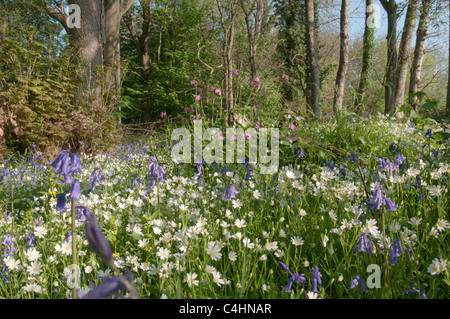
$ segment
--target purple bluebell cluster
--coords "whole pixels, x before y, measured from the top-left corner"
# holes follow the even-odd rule
[[[359,159],[357,158],[356,154],[352,149],[350,152],[350,155],[346,156],[345,159],[347,161],[351,160],[352,162],[357,163],[358,163]]]
[[[226,200],[228,201],[232,199],[239,193],[236,189],[233,184],[230,184],[230,186],[226,188],[225,189],[222,194],[221,196]]]
[[[435,137],[433,137],[432,132],[431,128],[430,130],[429,128],[425,134],[425,136],[431,139],[435,140]]]
[[[409,185],[419,190],[419,195],[418,200],[424,200],[423,196],[422,181],[420,175],[416,175],[416,178],[417,184],[412,184],[410,183]]]
[[[368,239],[368,235],[366,233],[362,233],[359,238],[357,247],[354,249],[353,253],[362,252],[366,252],[371,255],[376,254],[372,251],[373,247],[373,242],[371,238]]]
[[[312,283],[313,287],[312,291],[316,293],[318,293],[317,285],[322,285],[321,276],[321,274],[319,270],[318,266],[314,266],[312,270],[311,274],[313,277]]]
[[[75,179],[73,175],[81,172],[81,168],[80,159],[78,155],[74,153],[71,154],[69,150],[62,150],[59,154],[55,160],[50,164],[53,167],[54,171],[57,175],[61,175],[64,179],[61,183],[72,185],[72,188],[69,197],[69,199],[77,201],[79,200],[81,190],[81,186],[79,182]],[[56,209],[62,211],[66,209],[65,205],[66,201],[66,193],[64,192],[58,195]]]
[[[34,233],[31,233],[30,236],[25,236],[26,246],[27,248],[32,247],[36,247],[37,245],[36,238],[35,240]]]
[[[357,275],[351,280],[349,288],[351,289],[355,289],[358,286],[360,286],[360,292],[368,292],[368,290],[366,288],[364,278],[358,275]]]
[[[94,167],[94,169],[91,175],[90,180],[91,184],[91,188],[89,191],[89,192],[94,191],[97,185],[99,185],[103,186],[103,181],[104,183],[105,178],[102,173],[102,170],[98,167]]]
[[[395,157],[394,161],[392,162],[387,158],[381,159],[379,163],[380,170],[381,169],[383,169],[387,171],[388,171],[390,175],[391,173],[395,175],[397,174],[398,170],[405,160],[407,158],[404,156],[399,152],[398,152]]]
[[[386,210],[387,212],[396,210],[399,207],[393,203],[391,199],[388,198],[383,196],[382,191],[380,185],[377,185],[374,190],[373,195],[371,201],[367,200],[368,199],[363,200],[367,205],[367,206],[372,213],[380,209],[383,202],[385,203],[387,208]]]
[[[17,252],[18,251],[14,244],[13,237],[11,234],[6,234],[2,242],[3,247],[3,257],[6,257],[11,256]]]
[[[150,170],[150,180],[151,178],[150,188],[151,190],[155,186],[156,182],[164,182],[164,176],[166,172],[164,168],[157,163],[157,159],[153,156],[151,156],[149,160],[150,162],[149,166]]]
[[[197,178],[198,180],[198,184],[201,185],[203,184],[203,176],[204,168],[202,164],[198,163],[196,163],[197,172],[198,173],[194,174],[194,178]]]
[[[401,243],[400,238],[397,238],[391,245],[389,251],[389,262],[393,264],[399,264],[398,259],[398,258],[402,256],[402,253],[401,253],[403,250]]]
[[[418,289],[414,289],[415,283],[415,281],[414,280],[411,284],[409,289],[404,292],[407,294],[420,294],[420,298],[423,299],[427,299],[426,293],[425,289],[420,290]]]
[[[282,262],[278,262],[278,264],[282,270],[291,275],[291,276],[287,285],[283,287],[286,293],[291,293],[291,289],[294,282],[302,284],[302,286],[303,286],[306,280],[304,274],[292,273],[288,267],[283,263]]]

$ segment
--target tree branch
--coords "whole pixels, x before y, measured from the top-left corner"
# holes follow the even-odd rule
[[[126,13],[123,15],[123,19],[126,26],[130,33],[132,42],[133,42],[136,48],[140,53],[142,52],[142,48],[140,44],[138,36],[135,30],[132,18],[128,13]]]
[[[123,16],[130,8],[134,2],[134,0],[126,0],[121,3],[120,14],[120,16]]]
[[[64,3],[65,2],[61,1],[59,7],[58,6],[56,11],[47,1],[46,4],[46,9],[49,15],[53,18],[60,22],[67,32],[69,28],[67,18],[68,20],[68,16],[65,12],[64,7]]]

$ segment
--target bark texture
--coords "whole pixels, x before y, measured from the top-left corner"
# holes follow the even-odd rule
[[[346,77],[348,69],[349,53],[349,29],[348,31],[349,23],[349,0],[342,0],[341,10],[340,17],[340,54],[339,65],[336,80],[333,105],[334,107],[334,112],[336,113],[343,108],[343,105]]]

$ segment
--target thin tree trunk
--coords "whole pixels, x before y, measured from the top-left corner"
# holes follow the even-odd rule
[[[315,5],[314,0],[306,0],[306,8],[307,34],[307,47],[309,58],[310,77],[308,85],[309,89],[307,90],[309,94],[309,106],[310,110],[314,113],[314,117],[319,120],[320,118],[320,72],[318,62],[318,57],[316,41],[315,11],[314,7]]]
[[[140,38],[136,31],[133,21],[133,17],[128,13],[124,13],[123,19],[127,28],[130,33],[131,39],[135,47],[138,52],[140,58],[142,71],[141,74],[143,82],[146,83],[150,79],[152,70],[152,61],[150,53],[151,47],[151,33],[153,25],[153,13],[152,9],[153,1],[151,0],[145,1],[140,1],[142,8],[142,33]]]
[[[416,42],[413,61],[411,68],[410,84],[409,89],[410,103],[414,110],[418,111],[419,103],[418,99],[414,94],[419,91],[420,81],[422,69],[423,60],[425,55],[425,42],[428,37],[428,24],[430,8],[431,4],[431,0],[422,0],[422,4],[420,18],[416,38]]]
[[[397,5],[395,0],[380,0],[383,7],[387,13],[388,19],[387,46],[387,60],[385,76],[385,108],[384,113],[386,114],[391,113],[394,108],[395,98],[395,86],[396,80],[395,75],[397,67],[397,51],[396,47],[397,39],[396,33],[397,25]]]
[[[366,19],[364,35],[363,40],[363,53],[362,66],[360,80],[358,88],[354,105],[355,109],[362,103],[368,84],[371,77],[374,63],[374,21],[368,21],[373,17],[374,9],[373,0],[366,0],[366,11],[365,15]]]
[[[343,105],[345,85],[346,77],[348,68],[349,50],[349,29],[348,31],[349,23],[349,0],[342,0],[340,19],[340,55],[338,71],[337,73],[333,104],[335,113],[342,109]]]
[[[120,17],[120,1],[116,0],[104,0],[104,15],[105,19],[104,26],[104,63],[106,74],[106,84],[109,89],[108,92],[114,92],[116,93],[120,91],[120,39],[119,35]]]
[[[395,94],[395,98],[394,107],[400,108],[404,103],[405,90],[408,70],[409,64],[411,47],[412,37],[414,32],[417,14],[417,10],[419,5],[419,0],[410,0],[408,6],[401,40],[399,49],[398,58],[398,64],[396,74]]]
[[[244,13],[244,18],[246,23],[247,35],[248,44],[249,50],[249,61],[251,70],[252,78],[256,77],[255,53],[255,50],[253,40],[253,30],[251,29],[250,22],[250,17],[254,10],[255,2],[252,4],[250,9],[248,11],[245,5],[244,0],[241,0],[241,6]],[[255,23],[259,21],[257,16]]]
[[[232,0],[228,5],[227,11],[228,15],[227,22],[225,19],[225,15],[224,10],[222,6],[221,0],[216,0],[221,19],[221,24],[224,32],[223,49],[223,56],[225,71],[225,110],[228,114],[228,122],[231,118],[231,111],[234,107],[234,103],[233,88],[232,84],[233,78],[232,74],[233,72],[233,62],[232,58],[235,30],[236,10],[237,0]]]

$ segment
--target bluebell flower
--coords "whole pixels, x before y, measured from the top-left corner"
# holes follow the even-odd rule
[[[420,293],[420,290],[416,289],[409,289],[405,291],[406,294],[415,293]]]
[[[387,211],[392,211],[398,208],[398,206],[393,203],[391,199],[387,198],[382,195],[381,186],[377,185],[374,190],[374,192],[371,201],[370,201],[366,199],[362,200],[367,204],[367,206],[372,213],[380,209],[383,202],[385,203],[387,207]]]
[[[357,287],[359,285],[359,281],[360,277],[361,276],[357,275],[351,280],[350,284],[349,289],[353,289]]]
[[[3,257],[6,257],[11,256],[17,252],[18,251],[15,247],[14,245],[13,236],[9,234],[6,234],[3,239],[2,244],[4,246],[3,253]]]
[[[9,279],[12,275],[9,272],[9,270],[7,266],[5,265],[2,269],[2,270],[0,274],[0,279],[2,279],[4,280],[4,284],[7,285],[9,284]]]
[[[432,130],[430,129],[429,128],[425,134],[425,136],[430,138],[434,140],[436,139],[432,136]]]
[[[334,169],[336,165],[336,163],[330,160],[324,159],[325,165],[332,170],[334,170]]]
[[[225,189],[223,193],[222,192],[222,197],[224,197],[224,199],[228,201],[232,199],[239,193],[235,188],[233,184],[230,184],[230,186],[226,188]]]
[[[26,244],[26,248],[32,247],[36,247],[37,245],[36,238],[35,240],[34,233],[30,233],[32,234],[29,236],[25,236]]]
[[[66,232],[65,240],[68,244],[71,240],[72,231],[70,230],[68,230],[67,234]]]
[[[70,160],[70,151],[68,150],[62,150],[57,157],[50,165],[54,168],[54,172],[57,174],[63,175],[68,173],[69,164]]]
[[[368,292],[367,288],[366,290],[365,282],[363,277],[361,277],[360,280],[360,292]]]
[[[422,183],[420,175],[416,175],[417,184],[408,184],[411,186],[417,189],[419,189],[419,196],[418,200],[424,200],[423,195]]]
[[[166,172],[165,169],[158,164],[156,158],[152,155],[149,160],[150,162],[150,166],[149,164],[150,169],[150,173],[151,183],[150,188],[153,188],[155,184],[157,181],[162,182],[164,182],[164,176]]]
[[[398,150],[398,147],[394,141],[389,147],[389,151],[392,152],[394,152],[397,148]]]
[[[367,235],[366,233],[362,233],[358,240],[358,244],[356,248],[354,249],[353,253],[362,252],[366,251],[367,247]]]
[[[104,278],[100,284],[92,290],[79,299],[105,299],[116,294],[121,290],[125,290],[126,288],[123,282],[121,277],[114,277],[110,278]]]
[[[226,165],[222,168],[223,169],[218,172],[220,173],[225,173],[230,171],[229,167]]]
[[[394,165],[397,167],[399,167],[403,162],[406,158],[407,157],[403,156],[399,151],[396,156],[394,161]]]
[[[84,231],[85,236],[88,242],[88,245],[92,251],[98,255],[103,261],[107,265],[112,265],[113,261],[112,251],[105,236],[100,230],[95,216],[90,213],[89,210],[85,210],[86,215],[86,221]]]
[[[313,287],[312,291],[316,293],[318,293],[317,285],[322,285],[321,276],[321,274],[319,270],[318,266],[314,266],[311,272],[312,277],[313,275],[313,279],[312,281]]]
[[[391,199],[387,198],[385,198],[385,203],[387,208],[386,210],[387,212],[391,211],[395,211],[398,207],[398,205],[395,205],[392,201]]]
[[[200,186],[201,185],[203,184],[203,173],[204,169],[202,165],[203,164],[197,164],[197,163],[195,164],[197,168],[197,172],[198,173],[194,174],[194,178],[198,178],[198,182]]]
[[[79,219],[85,221],[88,219],[90,219],[92,215],[88,208],[84,206],[80,205],[78,206],[76,206],[77,212],[81,215],[83,215],[83,217],[80,216]]]
[[[397,238],[397,240],[391,244],[389,251],[389,262],[393,264],[399,264],[398,259],[398,257],[401,257],[403,249],[401,243],[400,238]]]
[[[79,158],[78,154],[75,153],[73,154],[72,155],[72,160],[71,164],[70,173],[79,173],[83,170],[81,169],[80,156]]]
[[[427,299],[426,292],[424,288],[423,291],[422,289],[420,293],[421,295],[421,299]]]
[[[72,185],[72,190],[69,198],[72,200],[78,201],[79,200],[80,192],[80,187],[81,187],[79,182],[78,181],[74,181],[74,183]]]
[[[282,270],[290,274],[291,274],[291,272],[289,268],[283,263],[282,262],[278,262],[278,264]]]
[[[352,149],[350,152],[350,155],[346,156],[345,159],[346,161],[350,160],[354,162],[355,163],[357,163],[359,161],[357,157],[355,152]]]
[[[10,171],[8,167],[7,167],[5,168],[4,168],[2,172],[2,176],[7,177],[11,176],[10,175]]]
[[[104,181],[104,177],[102,174],[102,170],[98,167],[94,167],[94,169],[92,173],[91,174],[90,180],[91,184],[91,187],[89,191],[90,192],[94,191],[97,185],[98,184],[103,181]]]
[[[288,267],[283,263],[282,262],[278,262],[278,264],[282,270],[291,275],[287,285],[282,287],[286,293],[291,293],[291,289],[294,282],[297,283],[304,284],[306,280],[304,274],[292,273]]]
[[[62,193],[58,195],[57,198],[56,210],[61,211],[63,211],[67,208],[65,207],[66,201],[66,194],[64,193]]]

